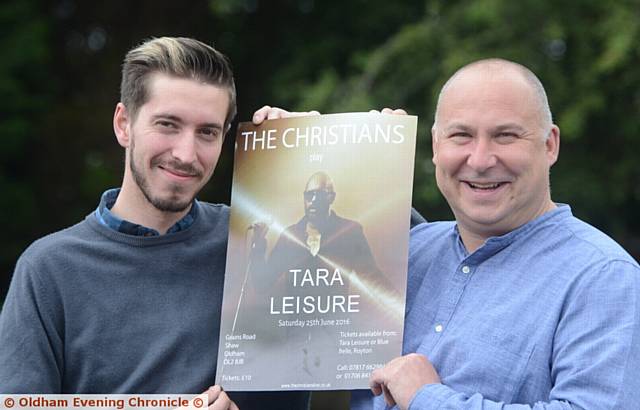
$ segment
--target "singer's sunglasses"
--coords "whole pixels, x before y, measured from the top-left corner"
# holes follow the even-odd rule
[[[334,193],[324,190],[307,190],[309,191],[304,191],[304,199],[307,201],[311,201],[315,198],[319,199],[320,200],[324,200],[328,199],[331,194],[333,194]]]

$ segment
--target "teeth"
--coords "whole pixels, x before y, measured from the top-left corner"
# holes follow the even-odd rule
[[[468,183],[472,188],[481,189],[494,189],[500,186],[501,185],[500,183],[488,184],[481,184],[468,182]]]

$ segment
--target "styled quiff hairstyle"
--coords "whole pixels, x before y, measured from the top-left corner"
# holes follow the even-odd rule
[[[133,120],[135,119],[141,106],[146,103],[149,97],[148,82],[151,75],[157,72],[181,78],[191,79],[208,84],[226,88],[229,94],[229,106],[225,121],[225,130],[236,115],[236,92],[233,75],[229,60],[221,53],[210,46],[194,39],[179,37],[162,37],[149,39],[128,52],[123,62],[121,88],[121,101],[125,106]]]

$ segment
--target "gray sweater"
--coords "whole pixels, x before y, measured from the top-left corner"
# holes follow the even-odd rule
[[[32,244],[19,259],[0,318],[0,393],[200,393],[214,383],[217,355],[228,225],[228,210],[226,206],[201,203],[199,213],[192,227],[177,233],[152,237],[133,236],[120,233],[100,224],[93,213],[77,225],[45,237]],[[286,393],[230,394],[241,408],[264,408],[267,403],[276,408],[306,408],[308,394],[290,392]]]

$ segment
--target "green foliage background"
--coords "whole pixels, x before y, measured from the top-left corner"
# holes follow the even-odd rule
[[[640,254],[640,214],[636,210],[640,197],[640,172],[637,162],[640,142],[640,0],[555,2],[550,0],[438,0],[389,2],[385,0],[223,0],[179,2],[164,0],[94,2],[10,0],[0,4],[0,179],[0,228],[3,232],[0,250],[0,302],[5,294],[17,257],[32,240],[79,221],[96,207],[101,191],[120,184],[123,154],[113,136],[111,118],[118,96],[120,62],[127,50],[149,36],[174,35],[192,36],[216,45],[234,61],[239,97],[239,120],[248,120],[255,109],[267,103],[297,110],[315,109],[325,112],[369,110],[386,106],[401,107],[420,117],[413,205],[431,220],[451,218],[450,212],[434,183],[429,131],[437,91],[449,75],[461,65],[478,58],[494,56],[516,60],[535,71],[546,86],[553,112],[562,132],[561,158],[552,171],[553,198],[572,205],[575,214],[610,234],[637,258]],[[233,143],[229,138],[214,178],[202,195],[203,200],[229,202]]]

